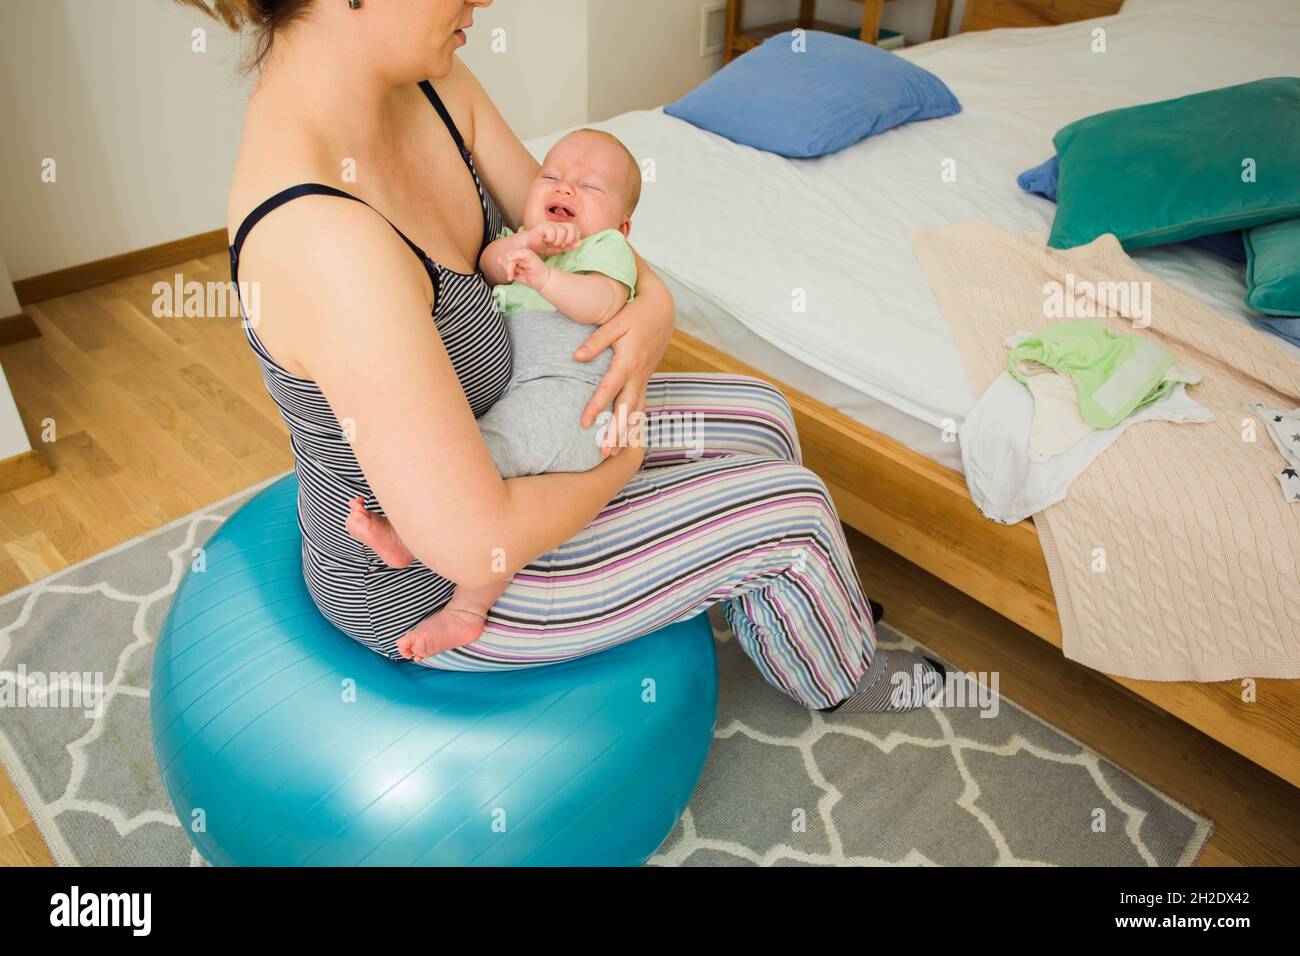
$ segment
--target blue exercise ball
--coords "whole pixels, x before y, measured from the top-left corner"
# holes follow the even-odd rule
[[[153,664],[150,723],[163,783],[184,829],[205,859],[214,865],[641,865],[679,819],[701,775],[716,724],[717,665],[711,629],[704,613],[606,651],[569,662],[504,672],[449,672],[385,660],[337,631],[316,609],[302,579],[296,479],[292,474],[258,493],[220,528],[179,587],[162,628]]]

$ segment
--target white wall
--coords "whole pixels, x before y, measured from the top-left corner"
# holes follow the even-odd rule
[[[491,7],[475,10],[475,24],[460,55],[492,97],[499,110],[522,140],[587,121],[588,78],[587,59],[588,35],[588,0],[496,0]],[[662,0],[632,0],[632,2],[657,4]]]
[[[224,223],[226,199],[247,90],[237,77],[238,44],[225,29],[195,10],[164,0],[4,0],[0,5],[0,178],[4,207],[0,220],[0,250],[15,278],[23,278],[219,228]],[[191,52],[191,29],[207,29],[207,53]],[[55,160],[56,182],[42,183],[42,162]]]
[[[0,460],[16,456],[31,450],[30,444],[9,388],[3,369],[0,369]]]
[[[700,57],[701,9],[714,0],[590,0],[590,27],[588,52],[590,121],[600,121],[629,110],[653,108],[681,97],[718,69],[722,62],[721,53]],[[757,11],[763,3],[752,2]]]
[[[0,460],[18,455],[31,448],[2,369],[0,369]],[[4,258],[0,255],[0,318],[10,318],[22,312],[13,290]]]
[[[7,266],[2,255],[0,255],[0,319],[8,318],[16,316],[22,311],[14,290]]]

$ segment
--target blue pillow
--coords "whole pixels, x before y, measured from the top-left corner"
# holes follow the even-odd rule
[[[1263,328],[1296,346],[1300,348],[1300,320],[1293,318],[1271,318],[1264,316],[1256,316],[1255,319]]]
[[[943,82],[927,71],[873,45],[831,33],[810,30],[803,33],[803,51],[797,51],[794,33],[777,34],[731,62],[681,99],[664,107],[666,113],[733,141],[795,159],[831,154],[865,138],[911,121],[953,115],[962,108]]]
[[[1017,177],[1017,184],[1025,191],[1042,196],[1055,202],[1057,195],[1059,165],[1057,156],[1053,156],[1040,165],[1023,172]],[[1229,232],[1198,237],[1184,242],[1190,246],[1195,247],[1235,262],[1245,264],[1246,253],[1241,230],[1234,230]]]
[[[1042,196],[1054,202],[1056,201],[1059,171],[1058,158],[1054,155],[1049,159],[1040,165],[1023,172],[1017,177],[1017,184],[1022,190]]]

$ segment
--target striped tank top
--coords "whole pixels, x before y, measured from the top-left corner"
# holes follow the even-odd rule
[[[331,623],[378,654],[401,661],[395,643],[408,629],[446,605],[455,586],[417,561],[403,569],[389,568],[368,548],[351,537],[345,528],[349,499],[362,495],[369,510],[383,513],[342,429],[316,382],[290,374],[271,357],[245,315],[246,336],[259,361],[265,383],[289,431],[299,485],[298,512],[305,583],[315,603]],[[394,225],[394,230],[421,260],[432,281],[435,299],[433,318],[475,418],[482,416],[504,394],[512,372],[512,356],[505,326],[484,275],[458,273],[434,262]],[[419,84],[448,129],[468,167],[480,197],[484,222],[480,251],[502,230],[502,215],[480,180],[470,152],[431,83]],[[322,184],[306,183],[279,192],[251,212],[238,229],[230,252],[233,283],[238,290],[239,253],[250,230],[269,212],[302,195],[326,195],[366,203],[354,195]]]

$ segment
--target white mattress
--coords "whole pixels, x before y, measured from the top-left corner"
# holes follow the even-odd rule
[[[951,337],[905,236],[915,228],[987,219],[1016,232],[1048,232],[1055,206],[1016,187],[1016,174],[1052,156],[1052,133],[1067,123],[1092,113],[1272,76],[1300,74],[1300,4],[1293,0],[1239,0],[1227,14],[1218,0],[1151,0],[1116,16],[1049,28],[974,32],[899,53],[943,78],[964,106],[957,116],[910,124],[821,159],[791,160],[733,143],[655,110],[630,112],[596,125],[619,136],[637,156],[654,162],[654,180],[646,183],[630,237],[637,250],[670,280],[678,299],[679,327],[936,459],[957,468],[956,445],[939,441],[938,430],[962,421],[976,400]],[[1248,323],[1242,267],[1198,250],[1172,246],[1135,253],[1144,268],[1206,301],[1228,319]],[[539,158],[563,131],[526,144]],[[1091,52],[1096,28],[1106,30],[1106,53]],[[940,179],[946,159],[955,162],[956,182]],[[801,293],[807,309],[794,308]]]
[[[663,271],[662,276],[674,296],[678,329],[775,378],[786,385],[804,392],[827,406],[956,471],[964,471],[959,446],[952,431],[945,432],[831,377],[794,358],[751,331],[722,306],[677,281],[671,274]]]

